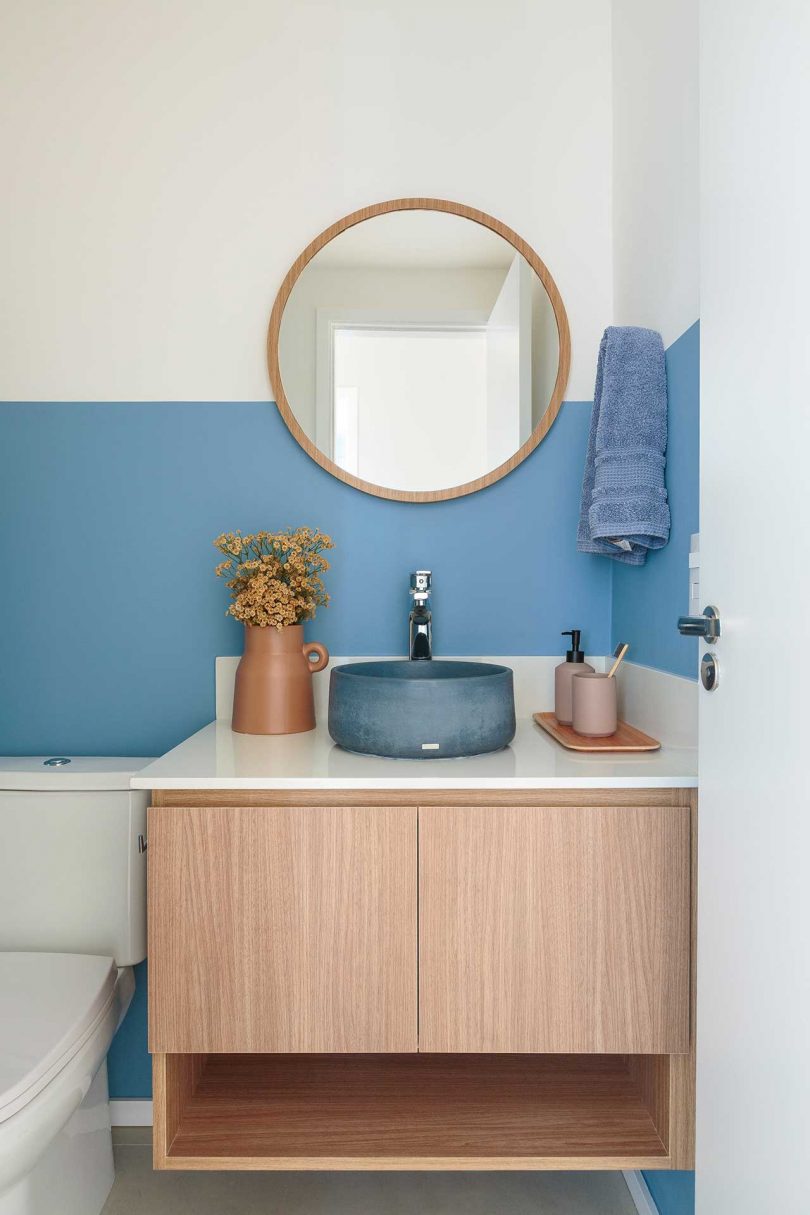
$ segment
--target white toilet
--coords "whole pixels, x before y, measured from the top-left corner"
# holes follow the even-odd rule
[[[32,757],[0,759],[0,1215],[99,1215],[113,1182],[113,1167],[106,1061],[107,1050],[134,993],[133,965],[146,956],[146,792],[129,790],[129,780],[149,759]]]

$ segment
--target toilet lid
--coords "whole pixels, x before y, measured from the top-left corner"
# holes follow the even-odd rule
[[[113,958],[88,955],[20,952],[0,954],[0,1122],[25,1104],[27,1091],[32,1097],[69,1060],[114,997],[117,969]]]

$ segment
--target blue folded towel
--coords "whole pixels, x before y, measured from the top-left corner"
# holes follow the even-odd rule
[[[580,551],[601,554],[631,565],[644,564],[648,550],[662,548],[669,538],[670,516],[665,483],[667,432],[667,400],[664,349],[660,334],[650,329],[634,327],[608,327],[600,343],[594,401],[583,482],[577,547]]]

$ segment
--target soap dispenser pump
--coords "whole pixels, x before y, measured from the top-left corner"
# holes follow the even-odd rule
[[[573,629],[565,631],[560,635],[572,637],[571,649],[567,650],[565,660],[555,668],[555,715],[559,724],[572,725],[572,680],[579,672],[594,672],[594,668],[586,662],[584,652],[580,647],[581,630]]]

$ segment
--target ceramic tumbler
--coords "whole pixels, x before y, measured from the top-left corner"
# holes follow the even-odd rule
[[[593,672],[581,672],[576,674],[572,680],[572,725],[575,732],[588,737],[604,737],[614,734],[617,728],[617,680],[603,673]]]

